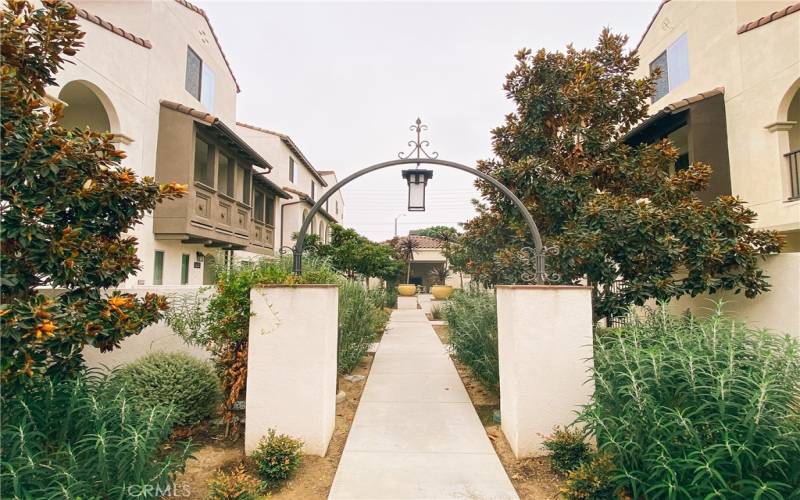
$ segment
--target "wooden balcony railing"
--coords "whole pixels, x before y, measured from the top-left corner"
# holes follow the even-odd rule
[[[800,148],[784,155],[787,159],[788,162],[789,174],[790,195],[789,199],[792,200],[800,199]]]

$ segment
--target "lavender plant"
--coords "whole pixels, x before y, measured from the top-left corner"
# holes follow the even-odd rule
[[[595,395],[578,419],[596,436],[599,448],[613,456],[618,471],[615,480],[635,498],[797,498],[800,481],[800,343],[795,339],[749,328],[721,314],[720,309],[707,320],[670,316],[663,306],[641,319],[634,319],[629,325],[597,336],[594,360]]]

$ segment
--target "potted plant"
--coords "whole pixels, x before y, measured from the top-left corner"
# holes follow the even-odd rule
[[[397,286],[398,294],[402,296],[415,296],[417,292],[416,285],[409,283],[410,279],[411,265],[414,255],[414,251],[419,247],[419,242],[409,237],[395,239],[394,246],[401,259],[406,263],[406,282]]]
[[[453,294],[453,287],[445,284],[446,279],[450,273],[446,263],[439,267],[434,267],[430,274],[433,278],[436,284],[431,287],[431,292],[435,300],[446,300]]]

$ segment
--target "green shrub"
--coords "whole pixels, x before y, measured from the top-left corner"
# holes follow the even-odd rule
[[[166,492],[175,473],[183,468],[191,450],[184,444],[174,444],[167,450],[163,445],[171,433],[174,416],[170,407],[161,405],[146,407],[130,404],[123,394],[112,394],[106,389],[107,379],[105,375],[90,373],[73,380],[58,382],[48,380],[32,385],[23,393],[3,400],[2,423],[2,462],[0,478],[0,497],[5,498],[127,498],[146,485]]]
[[[382,301],[382,298],[368,291],[358,283],[349,281],[339,285],[338,340],[338,369],[340,373],[349,373],[356,367],[361,359],[366,353],[370,344],[375,340],[377,334],[385,325],[388,317],[381,307],[376,305],[376,301]]]
[[[442,310],[449,327],[449,340],[457,359],[469,367],[478,380],[489,390],[497,393],[499,386],[499,370],[498,357],[496,301],[493,294],[479,291],[457,291],[451,297]]]
[[[576,469],[591,457],[591,451],[589,445],[585,442],[583,433],[577,430],[563,429],[556,427],[553,434],[545,439],[543,443],[544,448],[551,452],[550,458],[552,470],[564,474],[572,471]]]
[[[376,308],[395,308],[397,301],[397,291],[392,288],[381,288],[369,290],[370,299]]]
[[[256,500],[262,492],[263,488],[263,483],[259,480],[252,477],[247,474],[243,465],[241,465],[229,473],[219,471],[215,475],[208,483],[208,500]]]
[[[260,477],[271,486],[275,486],[291,477],[295,473],[302,463],[301,449],[303,445],[302,441],[283,434],[277,435],[274,429],[269,429],[268,434],[260,443],[257,449],[251,454],[251,458],[255,463]]]
[[[797,340],[754,330],[717,314],[705,320],[670,316],[663,307],[641,320],[635,320],[621,328],[608,331],[596,340],[594,362],[595,395],[579,418],[595,434],[599,447],[613,455],[619,474],[615,479],[636,498],[703,498],[710,496],[721,498],[779,498],[792,495],[800,483],[800,346]]]
[[[606,500],[614,498],[616,489],[613,479],[616,473],[614,462],[609,454],[601,452],[593,456],[590,460],[583,463],[576,469],[569,474],[560,492],[568,500]]]
[[[169,353],[157,352],[146,355],[114,372],[112,376],[112,387],[118,387],[137,404],[147,407],[154,406],[172,406],[175,425],[191,425],[209,417],[221,400],[220,383],[212,365],[208,362],[203,361],[184,353]]]

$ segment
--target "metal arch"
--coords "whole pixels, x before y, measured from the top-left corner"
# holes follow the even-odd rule
[[[544,284],[547,279],[545,265],[545,252],[539,231],[530,213],[520,199],[504,185],[489,175],[478,170],[459,163],[435,158],[405,158],[372,165],[350,175],[342,180],[326,191],[312,207],[303,222],[297,237],[297,241],[294,249],[293,264],[294,273],[298,275],[302,273],[302,256],[306,232],[315,215],[329,198],[343,187],[352,181],[366,174],[392,166],[423,163],[444,166],[467,172],[488,182],[499,190],[512,201],[524,218],[533,237],[536,275],[535,280],[536,284]]]

